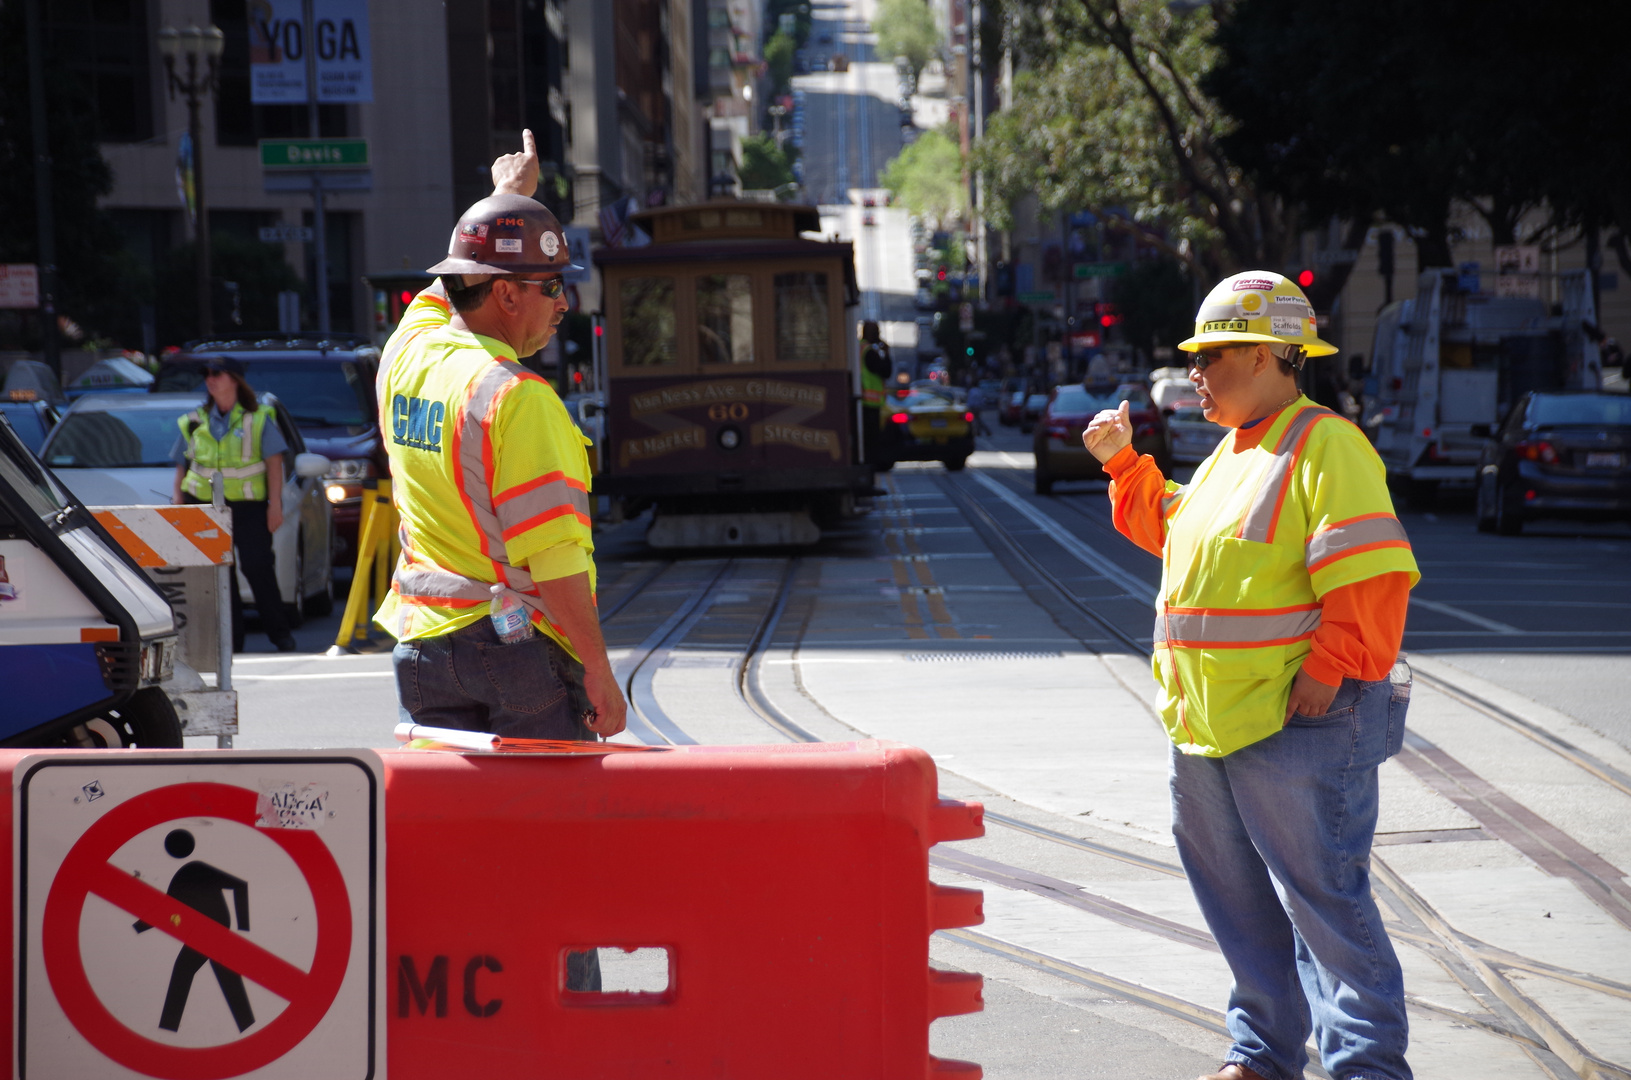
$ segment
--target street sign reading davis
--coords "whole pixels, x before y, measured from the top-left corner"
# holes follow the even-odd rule
[[[291,169],[337,168],[346,169],[364,168],[370,164],[367,139],[271,139],[259,142],[262,168]]]
[[[37,755],[23,760],[13,774],[18,853],[16,892],[18,970],[16,1027],[19,1075],[28,1080],[64,1077],[139,1078],[379,1078],[385,1076],[383,961],[385,897],[382,773],[378,757],[367,750],[270,753],[188,753]]]

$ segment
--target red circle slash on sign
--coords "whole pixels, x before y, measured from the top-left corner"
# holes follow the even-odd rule
[[[257,831],[280,846],[295,862],[314,898],[318,934],[311,970],[304,971],[108,862],[121,846],[147,829],[180,818],[209,817],[255,826],[256,792],[226,784],[198,782],[160,788],[132,798],[97,821],[76,842],[57,871],[46,900],[42,930],[42,957],[57,1001],[78,1032],[107,1057],[139,1073],[167,1080],[224,1080],[270,1064],[294,1048],[314,1030],[336,998],[348,965],[352,936],[350,905],[343,877],[329,849],[314,832],[278,829]],[[229,1043],[205,1047],[181,1047],[155,1041],[124,1026],[98,998],[87,977],[80,951],[80,928],[85,902],[93,893],[286,1000],[289,1006],[261,1029]]]

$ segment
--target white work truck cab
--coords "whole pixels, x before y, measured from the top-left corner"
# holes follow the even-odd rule
[[[1363,419],[1392,480],[1412,502],[1430,503],[1442,483],[1473,485],[1485,440],[1524,393],[1534,390],[1601,387],[1601,368],[1596,345],[1586,328],[1597,325],[1588,271],[1560,274],[1561,311],[1554,315],[1542,300],[1457,291],[1455,271],[1434,269],[1421,273],[1416,297],[1388,305],[1378,314]]]
[[[160,684],[171,676],[176,654],[177,628],[172,608],[131,558],[0,418],[0,746],[112,748],[133,746],[181,747],[182,731],[173,704]]]

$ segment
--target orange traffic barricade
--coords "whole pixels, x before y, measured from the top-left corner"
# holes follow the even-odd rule
[[[19,977],[0,986],[12,1023],[0,1028],[0,1049],[26,1076],[335,1077],[763,1078],[978,1078],[978,1065],[934,1059],[927,1051],[932,1020],[981,1009],[981,976],[929,968],[931,933],[981,922],[981,892],[930,883],[929,848],[984,833],[980,804],[939,799],[933,761],[911,746],[874,741],[751,747],[529,747],[531,754],[472,750],[0,752],[0,769],[14,795],[0,807],[0,854],[17,869],[1,910],[11,928],[2,962]]]

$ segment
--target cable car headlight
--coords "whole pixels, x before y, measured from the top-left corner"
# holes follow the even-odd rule
[[[736,427],[728,426],[719,430],[716,438],[719,445],[722,449],[729,451],[734,450],[741,445],[741,433]]]

